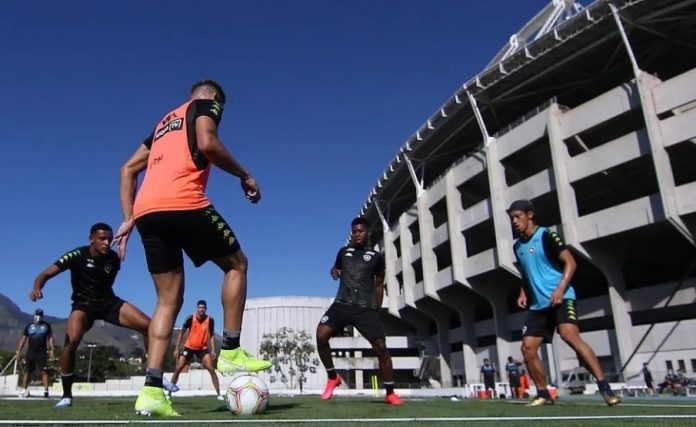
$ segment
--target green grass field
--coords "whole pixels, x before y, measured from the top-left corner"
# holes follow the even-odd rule
[[[76,398],[73,407],[65,410],[53,410],[56,399],[38,400],[0,399],[0,423],[16,425],[21,424],[42,424],[53,421],[57,424],[74,424],[69,421],[79,421],[83,424],[95,425],[112,423],[145,422],[149,424],[216,425],[226,422],[237,422],[253,425],[282,425],[303,426],[348,425],[393,426],[399,424],[412,426],[459,425],[511,426],[515,425],[568,426],[696,426],[696,399],[669,400],[662,398],[626,399],[622,405],[612,408],[605,406],[599,398],[564,398],[556,405],[530,409],[521,404],[502,400],[490,401],[436,399],[408,400],[402,407],[391,407],[382,403],[381,399],[361,397],[336,397],[328,402],[323,402],[316,396],[290,397],[273,397],[267,413],[252,417],[234,417],[223,404],[212,397],[174,398],[175,407],[183,417],[172,419],[152,419],[136,417],[133,412],[134,398]],[[671,416],[689,416],[693,418],[667,418]],[[539,419],[529,420],[524,417],[534,417]]]

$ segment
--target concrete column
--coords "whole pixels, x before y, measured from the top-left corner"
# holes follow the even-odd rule
[[[661,83],[659,79],[644,72],[639,72],[636,77],[636,81],[647,132],[650,142],[651,152],[656,174],[659,191],[665,216],[672,225],[693,245],[695,240],[691,233],[680,217],[675,196],[675,184],[669,157],[665,147],[660,126],[660,121],[657,115],[654,98],[653,88]]]
[[[570,156],[561,136],[563,125],[562,119],[563,113],[558,104],[553,103],[549,106],[548,113],[548,121],[547,126],[550,150],[552,159],[553,171],[561,219],[561,232],[567,244],[587,256],[587,252],[579,240],[577,226],[579,216],[575,194],[568,177],[567,166],[570,160]]]
[[[361,369],[356,369],[355,372],[355,383],[356,389],[363,389],[364,387],[364,371]],[[362,351],[356,351],[354,357],[357,361],[362,358]],[[357,365],[360,366],[360,364],[358,361]]]
[[[401,249],[402,275],[405,304],[414,308],[416,307],[415,303],[414,288],[416,283],[415,278],[415,273],[411,264],[413,261],[411,258],[412,234],[409,228],[410,223],[409,218],[410,216],[408,211],[399,217],[399,229]]]
[[[494,138],[490,138],[489,142],[486,146],[485,151],[488,177],[491,195],[489,199],[492,219],[493,219],[496,241],[497,262],[499,267],[519,277],[519,273],[514,265],[514,254],[512,250],[513,238],[509,218],[506,211],[511,201],[507,200],[508,187],[505,181],[504,167],[500,162],[500,158],[498,152],[498,141]]]
[[[603,273],[607,279],[609,285],[608,292],[614,326],[613,336],[615,336],[617,351],[613,351],[614,362],[618,371],[628,360],[635,348],[635,343],[630,332],[633,328],[633,325],[629,313],[632,310],[623,278],[622,267],[623,261],[618,257],[611,253],[611,249],[608,248],[604,250],[593,249],[590,253],[595,264]],[[642,367],[638,360],[631,363],[628,370],[632,372],[640,371]]]
[[[433,240],[435,231],[432,213],[429,208],[428,192],[426,191],[416,200],[419,222],[421,260],[423,271],[423,277],[424,293],[435,300],[439,299],[434,281],[437,274],[437,260],[434,251]]]
[[[452,383],[450,364],[451,353],[449,335],[449,319],[450,309],[434,300],[425,298],[417,302],[418,309],[434,320],[437,326],[437,335],[436,340],[438,351],[440,374],[440,382],[443,387],[450,387]]]
[[[388,296],[387,301],[389,313],[396,317],[399,317],[398,296],[400,294],[396,271],[400,261],[397,255],[395,244],[395,233],[386,226],[383,226],[383,230],[385,267],[385,279],[387,292]]]

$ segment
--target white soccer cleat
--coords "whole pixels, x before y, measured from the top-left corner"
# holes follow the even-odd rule
[[[54,409],[64,409],[72,406],[72,398],[64,397],[54,406]]]
[[[18,397],[23,398],[29,397],[30,393],[28,388],[26,389],[24,389],[19,392]]]
[[[217,400],[221,401],[225,401],[225,397],[222,395],[218,395],[217,398]]]

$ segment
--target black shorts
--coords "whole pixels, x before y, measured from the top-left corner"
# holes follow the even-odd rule
[[[138,218],[135,223],[143,241],[149,273],[156,274],[169,272],[183,265],[183,258],[182,249],[197,268],[209,260],[235,253],[240,249],[240,245],[235,235],[229,226],[212,205],[205,208],[195,210],[154,212]]]
[[[484,387],[486,390],[491,389],[495,389],[495,383],[494,379],[484,378]]]
[[[577,318],[576,303],[575,299],[564,299],[562,303],[556,306],[541,310],[530,310],[523,328],[523,337],[529,336],[534,337],[543,337],[546,343],[550,343],[557,326],[564,323],[578,324]]]
[[[509,378],[509,383],[511,387],[517,388],[521,387],[521,384],[519,375],[510,375]]]
[[[207,349],[196,350],[185,347],[180,350],[179,355],[185,357],[187,362],[191,362],[190,361],[195,355],[198,359],[198,360],[202,361],[204,356],[209,353]]]
[[[39,352],[27,353],[26,358],[26,372],[31,373],[37,369],[44,372],[48,370],[48,359],[46,351],[37,351]]]
[[[109,323],[117,326],[121,326],[119,320],[120,310],[125,301],[117,297],[106,301],[93,302],[87,301],[75,301],[72,305],[72,311],[80,310],[86,313],[88,322],[87,329],[90,329],[96,320],[103,320]]]
[[[329,326],[338,332],[344,329],[346,325],[351,324],[359,331],[361,335],[369,341],[385,340],[385,334],[378,314],[375,309],[334,302],[325,313],[321,319],[320,324]]]

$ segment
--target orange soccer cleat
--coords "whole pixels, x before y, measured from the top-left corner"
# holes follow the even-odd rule
[[[328,379],[324,390],[321,396],[322,401],[323,400],[328,400],[332,398],[333,394],[335,388],[341,385],[342,381],[341,377],[339,376],[338,376],[334,379]]]

